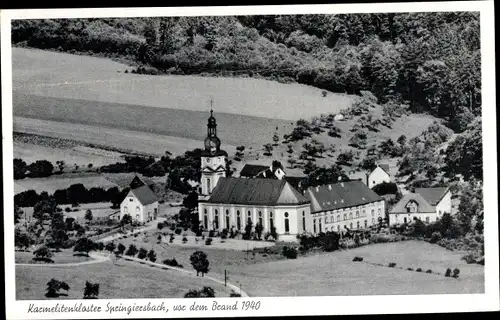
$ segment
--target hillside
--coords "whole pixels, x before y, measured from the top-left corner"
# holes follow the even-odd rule
[[[446,120],[448,125],[458,131],[464,130],[463,117],[480,116],[481,104],[479,14],[470,12],[445,12],[441,13],[389,13],[334,15],[240,16],[159,18],[16,20],[11,28],[13,45],[111,57],[140,67],[132,70],[137,73],[200,74],[241,75],[306,84],[333,92],[357,94],[364,90],[372,91],[382,104],[389,102],[409,105],[411,111],[426,111]]]

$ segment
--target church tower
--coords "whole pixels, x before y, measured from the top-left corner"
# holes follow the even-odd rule
[[[221,177],[225,177],[226,173],[226,159],[227,153],[220,149],[221,142],[217,135],[217,126],[215,117],[213,115],[213,109],[210,110],[210,115],[207,126],[207,136],[204,142],[205,147],[201,155],[201,168],[202,172],[201,179],[201,189],[199,195],[199,201],[207,200]]]

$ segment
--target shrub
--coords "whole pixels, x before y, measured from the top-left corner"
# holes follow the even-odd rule
[[[221,239],[227,239],[228,235],[228,231],[227,229],[223,229],[221,233]]]
[[[231,292],[230,295],[230,297],[241,297],[241,294],[235,293],[236,292]]]
[[[426,272],[426,273],[430,273],[429,274],[434,272],[430,269],[429,268]]]
[[[433,232],[431,238],[429,242],[434,244],[435,243],[436,243],[442,239],[441,233],[439,232]]]
[[[205,241],[205,245],[211,245],[213,240],[211,237],[207,238]]]
[[[175,230],[175,234],[180,235],[182,233],[182,229],[180,228],[176,228]]]
[[[411,271],[415,270],[412,268],[407,268],[406,270]]]
[[[160,230],[162,230],[164,226],[164,224],[160,222],[157,224],[157,228]]]
[[[421,268],[417,268],[416,271],[417,272],[422,272],[422,269]]]
[[[394,268],[396,265],[396,263],[391,262],[391,264],[390,262],[388,266],[392,268]]]
[[[282,255],[288,259],[296,259],[297,257],[298,252],[296,251],[298,250],[293,247],[285,246],[282,250]]]
[[[355,262],[359,262],[363,261],[363,258],[361,257],[355,256],[357,257],[354,257],[353,261]]]
[[[70,212],[72,211],[71,208],[67,207],[65,208],[65,212],[69,213]]]
[[[451,276],[451,272],[452,272],[450,268],[447,268],[446,272],[445,273],[445,277],[450,277]]]
[[[210,230],[209,233],[208,237],[209,236],[211,238],[215,237],[214,236],[214,230]]]
[[[183,268],[183,266],[179,264],[177,260],[174,258],[172,259],[167,259],[163,260],[163,264],[170,266],[175,267]]]
[[[182,240],[183,243],[186,243],[188,241],[187,237],[183,237]]]
[[[461,260],[463,260],[467,262],[469,264],[476,263],[476,260],[473,254],[471,253],[470,253],[466,255],[461,258]]]
[[[457,268],[456,267],[453,271],[453,273],[452,277],[457,278],[459,277],[460,270]]]

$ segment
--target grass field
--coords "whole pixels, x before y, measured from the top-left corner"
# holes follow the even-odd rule
[[[269,118],[274,119],[295,120],[329,112],[336,112],[350,105],[351,100],[348,96],[330,93],[327,97],[323,97],[320,89],[297,84],[284,84],[266,80],[246,78],[225,78],[190,76],[154,76],[125,73],[126,66],[106,59],[20,48],[13,48],[13,79],[15,91],[23,91],[38,96],[129,104],[133,104],[154,107],[208,112],[210,105],[209,100],[213,97],[215,110],[219,113],[228,113]]]
[[[484,267],[477,265],[468,265],[460,259],[461,254],[450,252],[436,245],[432,245],[424,242],[410,241],[406,242],[377,244],[345,251],[329,253],[292,260],[280,261],[246,266],[238,269],[231,280],[240,282],[243,289],[251,296],[268,296],[351,295],[387,295],[410,294],[451,294],[480,293],[484,292]],[[447,267],[452,269],[456,267],[460,268],[460,275],[458,279],[443,277]],[[420,267],[424,270],[430,268],[442,275],[421,273],[414,271],[407,271],[406,267]],[[388,262],[395,262],[404,269],[387,268]],[[364,262],[352,262],[353,256],[360,256],[364,258]],[[386,266],[378,266],[372,265],[366,262],[380,263]]]
[[[153,298],[180,298],[191,289],[200,289],[204,286],[209,286],[213,288],[217,297],[229,297],[229,292],[225,287],[207,279],[179,272],[160,269],[121,260],[114,265],[111,261],[74,267],[32,267],[16,266],[16,300],[33,300],[48,299],[45,297],[46,283],[53,278],[66,282],[70,287],[67,296],[61,296],[57,299],[82,299],[86,281],[100,284],[99,299]]]
[[[469,265],[459,259],[463,253],[449,251],[439,246],[416,241],[376,244],[350,250],[312,255],[293,260],[284,260],[282,256],[256,254],[255,258],[241,251],[216,249],[212,247],[204,246],[200,249],[206,253],[210,262],[210,274],[220,278],[226,269],[231,282],[241,284],[243,290],[253,296],[363,295],[394,294],[420,294],[477,293],[484,292],[484,267],[477,265]],[[128,238],[116,241],[127,245],[133,243],[139,248],[154,249],[157,253],[159,260],[174,258],[186,267],[190,269],[189,257],[196,249],[189,246],[158,244],[155,236],[150,236],[146,243],[140,235],[138,238]],[[460,277],[456,279],[443,277],[446,269],[460,268]],[[438,274],[428,274],[405,270],[410,267],[414,269],[421,268],[425,271],[429,269]],[[352,262],[353,256],[363,256],[364,262]],[[389,262],[395,262],[398,268],[387,268]],[[385,266],[373,265],[380,264]]]
[[[93,260],[89,257],[78,255],[75,256],[73,250],[62,250],[61,252],[57,252],[53,253],[52,259],[55,264],[75,263]],[[27,263],[31,264],[32,263],[42,264],[45,262],[35,262],[31,259],[34,257],[33,252],[24,252],[17,251],[15,254],[15,263]]]

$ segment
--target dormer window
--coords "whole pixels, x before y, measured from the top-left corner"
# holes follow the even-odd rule
[[[411,201],[407,203],[406,207],[407,213],[414,213],[418,212],[418,203],[415,202],[415,201]]]

